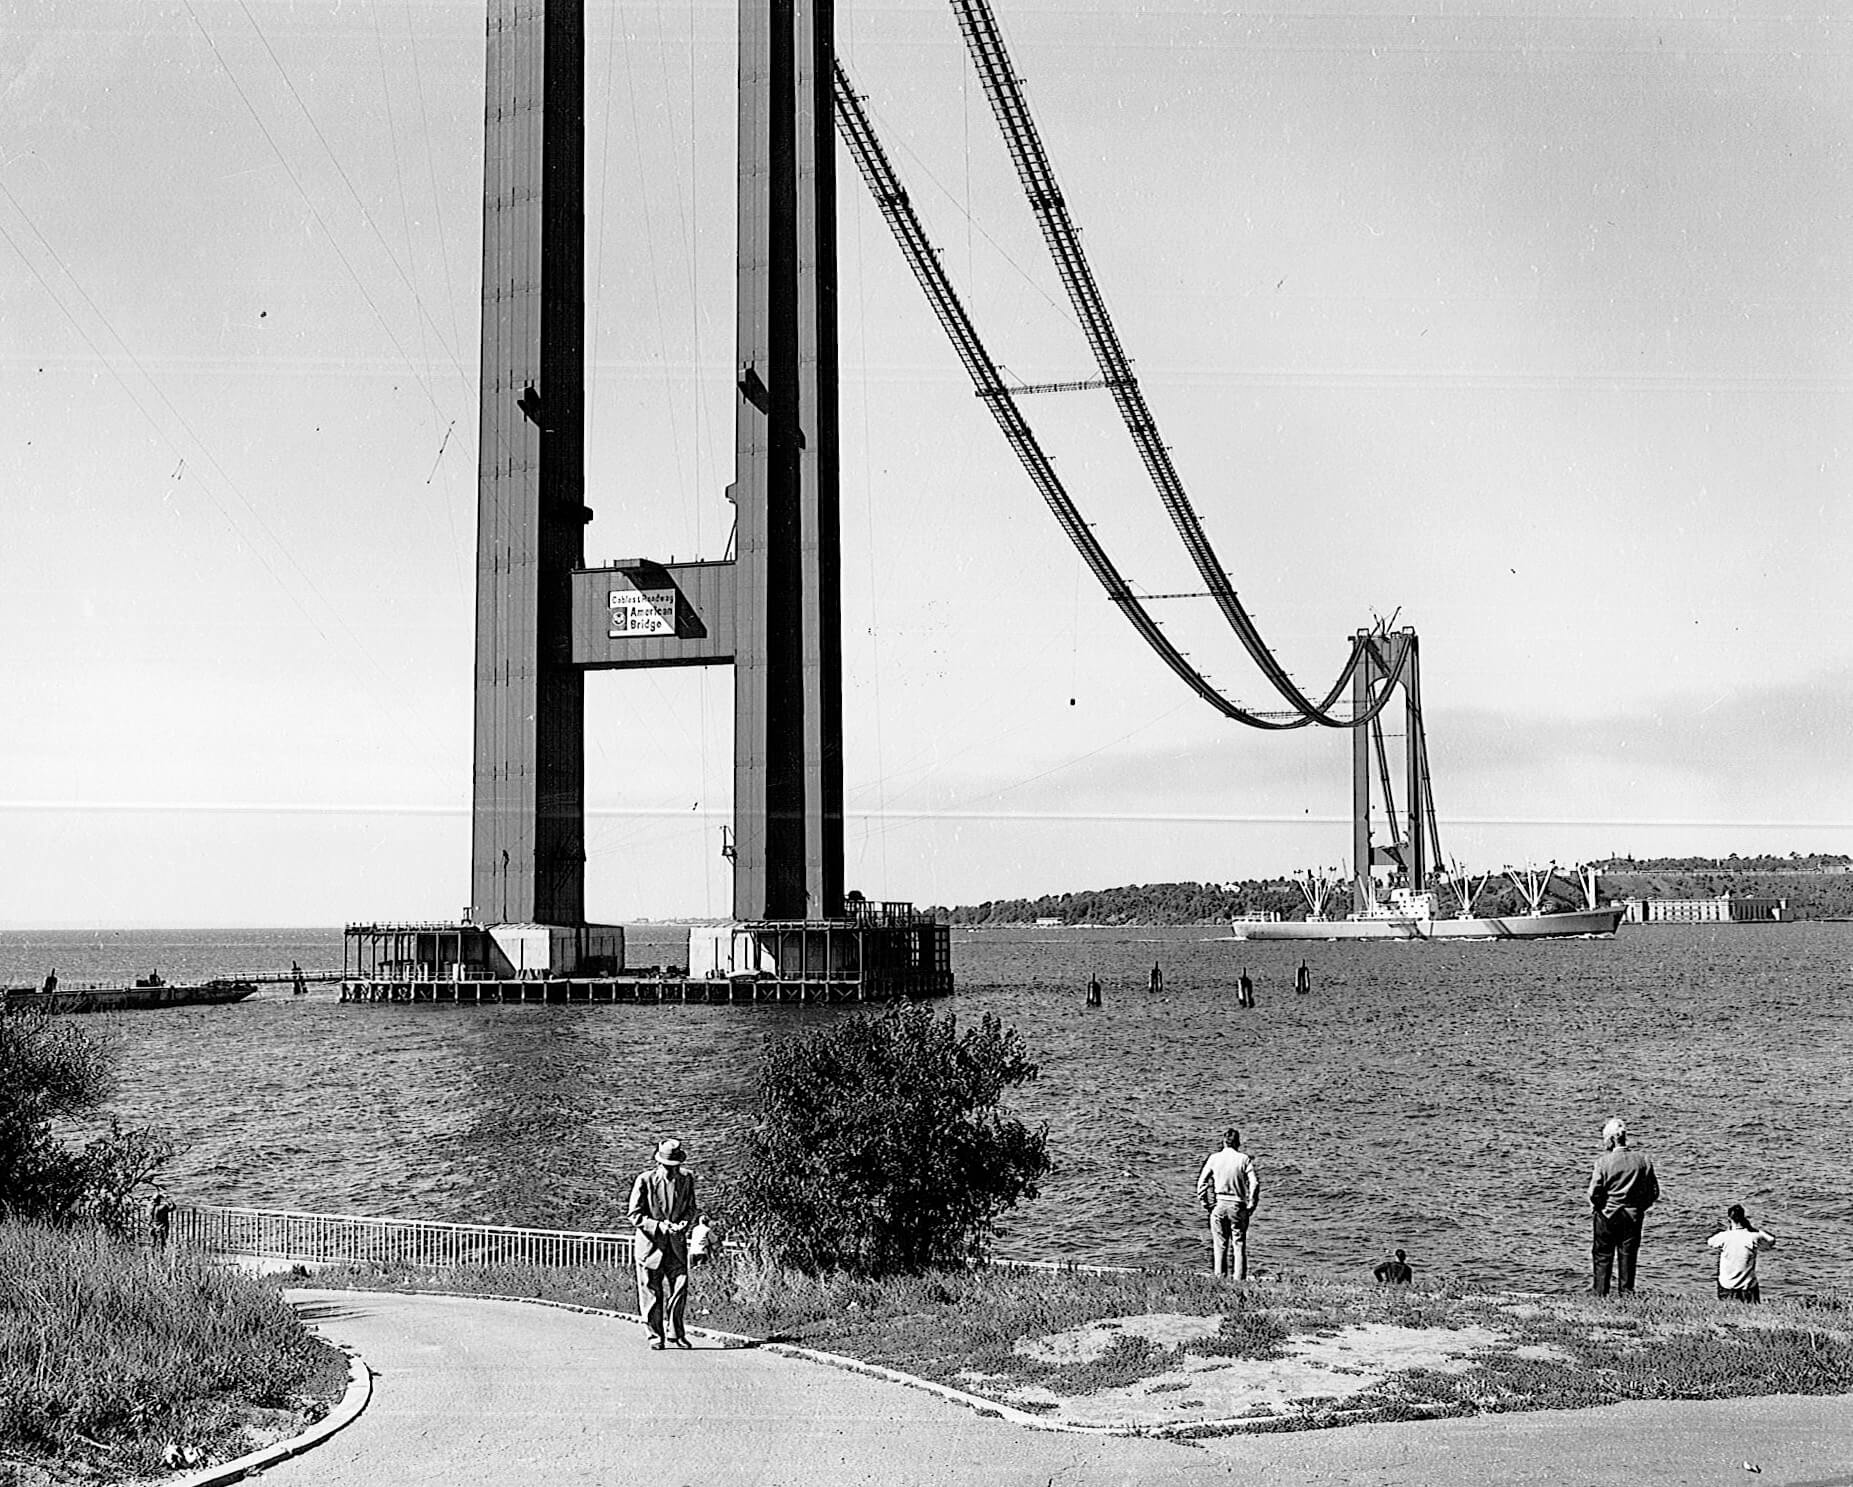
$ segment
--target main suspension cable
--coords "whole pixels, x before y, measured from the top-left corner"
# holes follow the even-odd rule
[[[939,254],[933,247],[841,61],[835,64],[834,91],[837,126],[903,255],[986,407],[1061,527],[1105,591],[1160,659],[1204,700],[1230,719],[1257,729],[1285,731],[1323,720],[1329,726],[1360,726],[1380,714],[1393,695],[1409,651],[1402,646],[1380,692],[1361,713],[1344,722],[1319,716],[1334,703],[1373,642],[1366,636],[1354,637],[1351,662],[1320,707],[1283,715],[1248,709],[1228,699],[1180,652],[1124,579],[1065,489],[1016,402],[1016,390],[1006,385],[949,279]]]
[[[1338,679],[1326,697],[1316,704],[1301,690],[1269,648],[1212,547],[1164,445],[1095,280],[987,0],[951,0],[968,50],[979,73],[1024,191],[1097,364],[1102,382],[1111,389],[1122,419],[1167,511],[1206,588],[1258,667],[1283,698],[1310,721],[1329,727],[1357,727],[1361,719],[1336,717],[1329,710],[1362,660],[1356,641]]]

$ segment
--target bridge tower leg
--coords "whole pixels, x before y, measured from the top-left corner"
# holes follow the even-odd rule
[[[1373,858],[1371,831],[1371,729],[1367,724],[1351,729],[1353,790],[1352,903],[1354,912],[1361,913],[1370,907]],[[1372,632],[1359,631],[1357,637],[1364,647],[1352,679],[1352,716],[1361,716],[1367,711],[1375,693],[1375,683],[1382,667]]]
[[[472,917],[479,922],[584,923],[584,679],[572,656],[572,572],[583,564],[583,61],[582,0],[488,0],[472,848]]]
[[[844,912],[839,496],[833,65],[833,0],[739,0],[738,233],[736,463],[737,553],[735,571],[735,918],[743,921],[836,919]]]

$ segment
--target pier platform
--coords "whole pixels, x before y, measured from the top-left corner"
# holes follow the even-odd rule
[[[686,964],[630,969],[624,961],[622,926],[444,923],[349,924],[345,931],[340,1000],[355,1003],[655,1005],[665,1003],[725,1005],[882,1002],[949,995],[954,991],[949,926],[904,902],[870,902],[856,898],[841,918],[815,921],[751,921],[691,926]]]
[[[367,1003],[656,1005],[666,1003],[711,1004],[818,1003],[880,1002],[948,995],[953,989],[950,971],[916,973],[887,980],[858,978],[694,977],[683,975],[626,975],[590,978],[461,979],[346,979],[341,984],[341,1002]]]

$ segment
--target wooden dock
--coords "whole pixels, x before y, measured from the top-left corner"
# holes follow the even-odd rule
[[[357,1003],[626,1005],[690,1004],[727,1005],[884,1002],[947,995],[953,990],[951,972],[917,972],[882,978],[783,979],[772,977],[695,978],[679,975],[627,975],[593,978],[445,979],[343,979],[340,1000]]]

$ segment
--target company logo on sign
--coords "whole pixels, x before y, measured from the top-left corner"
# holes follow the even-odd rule
[[[620,638],[649,635],[674,635],[677,600],[676,589],[639,590],[626,588],[609,591],[609,638]]]

